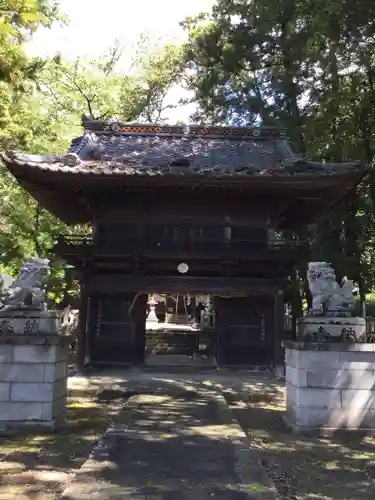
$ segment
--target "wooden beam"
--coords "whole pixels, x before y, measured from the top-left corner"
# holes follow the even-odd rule
[[[298,197],[296,201],[304,200],[311,201],[320,201],[324,199],[324,197],[320,196],[301,196],[303,197]]]
[[[116,274],[97,274],[92,276],[88,279],[87,286],[89,293],[104,294],[119,294],[133,291],[147,293],[176,293],[178,292],[185,293],[230,294],[265,295],[275,294],[276,290],[283,286],[284,280],[264,279],[213,277],[171,276],[151,276]]]
[[[99,216],[96,218],[98,225],[102,222],[116,230],[127,225],[145,225],[150,226],[154,225],[158,226],[162,225],[187,226],[193,227],[200,226],[222,226],[258,228],[264,228],[268,218],[272,218],[272,214],[268,214],[266,211],[258,215],[249,213],[249,210],[244,210],[243,214],[235,214],[229,215],[221,210],[213,210],[208,213],[204,209],[198,214],[195,209],[190,215],[179,214],[177,210],[171,208],[168,212],[156,211],[150,214],[134,211],[120,211],[116,213]]]
[[[308,245],[304,246],[289,247],[286,245],[275,248],[267,245],[249,241],[244,248],[222,244],[200,245],[192,243],[190,247],[180,248],[172,244],[159,247],[155,245],[153,249],[151,244],[130,242],[125,241],[116,245],[101,246],[97,245],[69,245],[64,242],[59,242],[54,249],[58,255],[67,260],[71,261],[75,259],[77,263],[82,259],[91,258],[95,260],[111,260],[119,262],[137,257],[139,259],[167,261],[175,262],[183,260],[189,260],[193,262],[201,261],[205,262],[225,260],[240,260],[244,263],[257,261],[265,263],[300,261],[309,251]]]
[[[264,265],[255,263],[254,266],[248,267],[241,264],[236,264],[225,267],[219,263],[202,266],[201,265],[193,266],[189,263],[190,273],[194,275],[209,276],[213,276],[218,277],[226,275],[231,276],[235,275],[243,277],[265,276],[268,278],[276,278],[282,276],[288,275],[288,269],[292,269],[292,263],[290,266]],[[173,265],[166,263],[163,266],[158,263],[143,263],[136,269],[130,264],[126,265],[122,264],[114,263],[110,261],[104,262],[95,262],[95,268],[108,271],[115,270],[124,274],[151,274],[158,275],[171,274],[171,272],[176,271],[177,265]]]
[[[30,169],[28,165],[18,167],[13,173],[18,179],[28,177],[30,182],[43,183],[51,183],[55,185],[76,186],[80,185],[86,190],[90,188],[102,191],[106,186],[110,189],[143,189],[148,190],[178,188],[184,190],[188,189],[223,188],[229,188],[246,191],[255,190],[264,194],[273,190],[290,192],[294,191],[323,189],[328,186],[342,186],[346,183],[354,184],[359,182],[364,175],[363,171],[354,170],[340,173],[340,168],[336,169],[339,173],[331,175],[321,175],[316,173],[289,175],[252,176],[236,175],[217,178],[213,176],[195,175],[180,176],[172,175],[148,175],[144,176],[119,174],[99,175],[93,172],[80,175],[73,171],[59,171],[37,168]]]

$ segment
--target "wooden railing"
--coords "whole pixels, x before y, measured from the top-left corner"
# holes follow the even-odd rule
[[[229,249],[247,252],[262,251],[286,252],[293,251],[308,251],[311,246],[310,241],[284,240],[271,241],[263,240],[230,240],[226,241],[215,239],[207,239],[199,241],[166,241],[161,239],[160,241],[143,239],[137,240],[133,238],[123,238],[116,241],[95,241],[91,236],[65,235],[58,238],[57,245],[64,245],[76,250],[81,249],[88,249],[97,250],[104,249],[115,252],[122,249],[132,252],[145,251],[198,251],[224,251]]]

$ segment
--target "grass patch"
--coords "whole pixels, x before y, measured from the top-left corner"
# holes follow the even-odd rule
[[[63,491],[72,476],[87,458],[94,444],[102,435],[108,426],[112,415],[118,411],[120,401],[113,401],[108,404],[100,403],[92,399],[69,399],[67,410],[67,425],[59,431],[54,433],[40,433],[24,432],[5,437],[0,439],[1,460],[0,467],[0,500],[52,500]]]
[[[227,400],[238,421],[254,445],[262,448],[265,465],[283,498],[297,498],[301,500],[369,500],[374,498],[375,484],[375,439],[371,437],[360,437],[354,435],[342,434],[330,438],[316,437],[305,437],[294,435],[284,424],[282,418],[285,409],[283,388],[259,391],[251,397],[236,398],[230,394]]]

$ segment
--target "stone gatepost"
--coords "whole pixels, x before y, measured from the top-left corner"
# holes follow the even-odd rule
[[[352,316],[355,304],[352,281],[345,279],[342,285],[337,283],[335,272],[328,262],[310,262],[308,266],[307,277],[312,298],[312,306],[308,315],[298,321],[298,342],[285,341],[286,384],[287,412],[286,421],[295,431],[305,431],[319,429],[331,432],[338,430],[364,430],[375,431],[375,344],[366,343],[366,319]]]
[[[60,323],[60,313],[53,311],[10,311],[2,310],[0,314],[0,423],[1,427],[14,426],[39,425],[53,429],[65,421],[67,394],[68,356],[70,337],[59,335]]]
[[[375,344],[366,343],[312,342],[302,342],[284,341],[286,357],[286,386],[287,408],[286,422],[294,431],[301,432],[311,431],[319,429],[329,433],[338,430],[362,430],[375,431]]]

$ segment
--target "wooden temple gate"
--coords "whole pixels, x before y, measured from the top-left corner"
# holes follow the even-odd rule
[[[240,281],[227,280],[227,289],[224,283],[210,284],[214,279],[208,279],[206,283],[184,283],[183,279],[170,281],[161,277],[155,280],[168,294],[176,287],[180,289],[188,288],[189,293],[218,293],[213,298],[216,318],[213,332],[214,356],[218,365],[273,366],[275,348],[279,348],[282,334],[282,324],[277,325],[275,314],[275,305],[277,301],[277,290],[259,282]],[[81,337],[80,353],[85,352],[85,359],[94,364],[115,364],[122,363],[143,365],[145,358],[147,293],[128,291],[126,285],[135,287],[151,293],[155,285],[144,280],[129,282],[128,277],[120,275],[116,277],[98,276],[88,281],[88,306],[85,318],[81,316],[81,325],[86,324],[84,333]],[[216,290],[216,286],[220,287],[222,296]],[[110,293],[114,286],[117,294]],[[120,281],[126,283],[121,286]]]
[[[81,300],[78,345],[79,364],[118,363],[143,364],[145,355],[145,325],[148,293],[168,293],[210,294],[215,298],[215,356],[219,365],[277,365],[283,362],[281,345],[284,317],[284,292],[296,266],[307,263],[310,257],[310,243],[306,237],[308,225],[314,223],[355,188],[367,171],[367,167],[357,163],[335,164],[311,162],[300,157],[295,153],[283,130],[264,127],[246,128],[224,127],[137,125],[83,118],[84,134],[74,141],[66,155],[36,156],[9,152],[2,159],[23,187],[45,208],[69,224],[91,224],[91,236],[61,236],[53,250],[74,268],[81,285]],[[187,266],[187,272],[179,272],[181,263]]]

